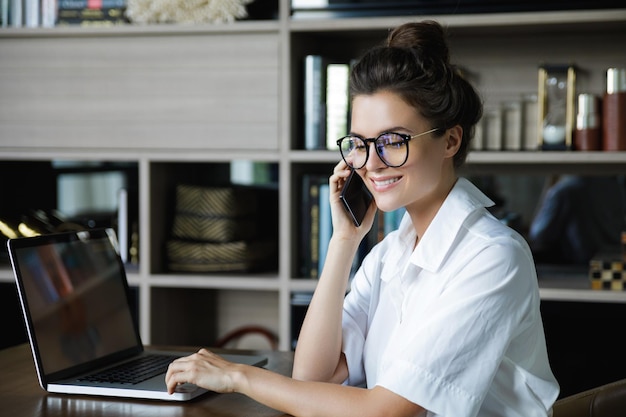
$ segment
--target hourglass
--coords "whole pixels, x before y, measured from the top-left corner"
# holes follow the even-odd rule
[[[571,149],[574,119],[574,104],[576,76],[576,67],[565,65],[544,65],[539,67],[538,103],[539,107],[539,140],[540,148],[546,150],[562,150]]]

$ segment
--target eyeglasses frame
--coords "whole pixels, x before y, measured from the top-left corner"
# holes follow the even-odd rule
[[[430,133],[440,130],[440,128],[434,128],[427,131],[412,135],[390,131],[381,133],[376,138],[362,138],[356,135],[347,135],[337,140],[336,142],[338,146],[343,160],[348,166],[354,169],[359,169],[364,167],[369,159],[369,143],[373,143],[376,153],[381,161],[387,166],[393,168],[398,168],[405,164],[408,159],[409,153],[409,149],[407,145],[406,150],[406,156],[403,162],[397,165],[391,165],[382,157],[378,148],[376,145],[376,141],[382,136],[388,134],[394,134],[400,136],[404,145],[405,145],[411,140],[418,137],[424,136]],[[346,159],[341,151],[341,143],[345,138],[357,137],[365,143],[366,155],[364,163],[359,167],[352,166]]]

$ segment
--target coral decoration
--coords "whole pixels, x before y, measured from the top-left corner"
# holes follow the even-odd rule
[[[126,16],[132,23],[180,23],[187,24],[210,23],[225,23],[232,22],[237,19],[247,18],[248,14],[245,6],[254,0],[127,0]]]

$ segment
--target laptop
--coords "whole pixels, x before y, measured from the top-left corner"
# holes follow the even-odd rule
[[[177,357],[186,356],[186,352],[148,350],[143,346],[131,309],[129,288],[115,232],[111,227],[12,239],[8,240],[7,245],[39,382],[43,389],[52,393],[83,394],[177,401],[187,401],[208,391],[191,384],[182,384],[172,396],[167,393],[165,375],[169,363]],[[257,366],[264,366],[268,360],[264,355],[234,354],[224,356],[227,360]]]

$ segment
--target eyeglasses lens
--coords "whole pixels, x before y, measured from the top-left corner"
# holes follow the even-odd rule
[[[347,137],[342,140],[340,147],[341,154],[348,165],[353,168],[358,169],[365,165],[367,158],[367,145],[363,140],[357,137]]]
[[[376,152],[382,161],[387,165],[391,167],[396,167],[400,166],[406,162],[407,154],[407,146],[406,139],[401,135],[393,133],[385,133],[375,139],[370,139],[364,140],[358,137],[350,136],[343,138],[340,142],[340,150],[343,158],[350,167],[357,169],[361,168],[366,164],[369,154],[369,142],[374,142]]]
[[[389,166],[396,167],[401,165],[405,162],[407,155],[407,147],[406,142],[403,137],[397,134],[389,133],[391,134],[384,134],[378,137],[375,143],[376,149],[378,154],[385,164]]]

